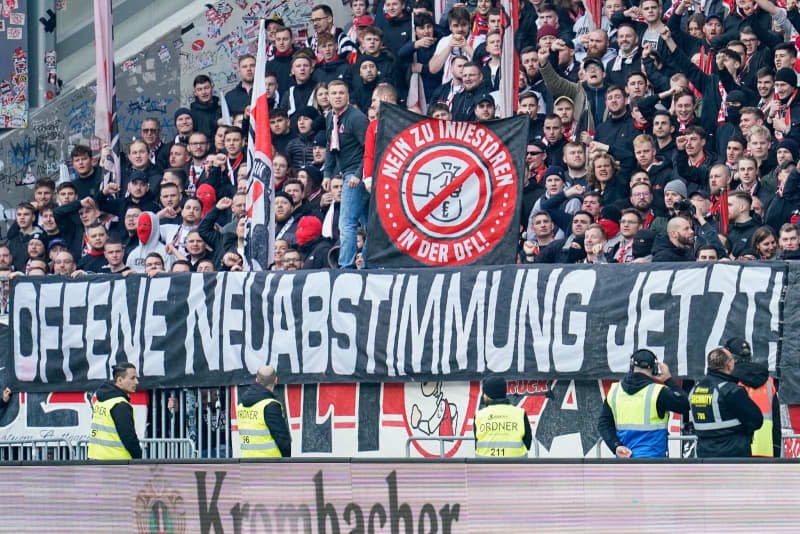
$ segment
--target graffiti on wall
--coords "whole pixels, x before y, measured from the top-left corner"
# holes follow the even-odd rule
[[[28,102],[29,80],[28,55],[28,39],[26,23],[27,5],[27,0],[5,0],[0,11],[0,129],[9,128],[26,128],[28,121]]]
[[[256,54],[258,29],[257,22],[242,17],[265,18],[280,17],[286,25],[290,27],[297,43],[308,38],[313,0],[234,0],[209,4],[208,9],[189,24],[180,39],[181,71],[181,101],[187,104],[193,100],[193,79],[200,74],[206,74],[211,78],[219,95],[223,94],[238,83],[238,57],[244,54]],[[326,2],[333,9],[335,21],[346,20],[346,9],[343,2]]]
[[[33,183],[39,178],[48,177],[58,181],[60,165],[68,164],[70,150],[77,144],[88,144],[98,153],[100,147],[93,136],[96,90],[94,84],[62,94],[44,107],[31,114],[27,128],[15,131],[0,140],[0,213],[8,219],[8,210],[22,200],[30,200]],[[176,29],[151,46],[116,67],[118,125],[122,150],[134,137],[138,137],[142,121],[148,117],[154,117],[162,123],[162,138],[168,139],[175,134],[173,114],[179,106],[179,66],[178,51],[172,43],[181,33]]]

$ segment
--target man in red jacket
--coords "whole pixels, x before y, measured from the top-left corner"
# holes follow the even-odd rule
[[[378,120],[374,119],[370,123],[366,132],[364,156],[364,184],[367,190],[371,192],[373,166],[374,162],[375,138]],[[379,83],[373,92],[371,101],[371,105],[377,112],[381,102],[388,102],[396,105],[398,102],[398,97],[396,89],[390,83]]]

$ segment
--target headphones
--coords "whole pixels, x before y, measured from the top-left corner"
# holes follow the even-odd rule
[[[634,368],[637,367],[642,369],[646,369],[650,370],[653,376],[658,376],[660,372],[659,370],[658,361],[654,354],[653,355],[653,361],[652,365],[636,365],[636,355],[640,352],[648,352],[651,354],[653,353],[643,348],[642,350],[636,352],[632,355],[630,359],[629,372],[632,373],[634,372]]]

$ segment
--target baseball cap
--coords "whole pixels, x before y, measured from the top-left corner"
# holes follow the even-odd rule
[[[657,359],[654,353],[647,349],[640,349],[633,353],[631,360],[634,366],[642,368],[647,368],[652,369],[656,366]]]
[[[494,99],[491,94],[487,93],[482,93],[475,102],[476,107],[479,103],[486,101],[490,102],[495,107],[495,103]]]
[[[358,17],[353,20],[353,25],[357,27],[362,27],[373,26],[375,22],[373,17],[365,14]]]
[[[605,67],[603,63],[599,58],[591,57],[586,57],[588,58],[584,59],[583,66],[585,70],[589,65],[594,65],[598,66],[601,70],[605,71]]]
[[[327,147],[327,139],[326,132],[323,130],[317,133],[314,138],[313,142],[313,146],[323,147]]]
[[[723,346],[732,353],[736,360],[750,360],[752,355],[751,349],[749,343],[744,338],[738,337],[730,337]]]
[[[133,170],[135,171],[132,171],[129,177],[129,181],[132,182],[138,180],[145,181],[143,182],[149,183],[149,181],[147,176],[144,172],[137,170]]]

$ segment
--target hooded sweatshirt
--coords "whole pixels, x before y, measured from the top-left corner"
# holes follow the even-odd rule
[[[151,225],[150,233],[145,236],[139,235],[140,244],[130,252],[126,264],[137,273],[145,273],[145,260],[148,254],[155,252],[159,253],[164,261],[164,267],[166,271],[170,270],[173,261],[173,257],[167,254],[164,246],[160,241],[160,225],[159,220],[156,214],[150,211],[141,213],[140,220],[144,217],[149,217]],[[142,237],[146,237],[146,241],[142,242]]]
[[[271,402],[264,409],[264,420],[283,457],[291,457],[291,436],[284,415],[282,404]],[[274,399],[279,400],[274,393],[263,386],[259,384],[253,384],[246,389],[241,395],[240,401],[245,407],[249,407],[265,399]]]
[[[656,399],[657,415],[662,418],[668,411],[683,414],[688,414],[690,407],[687,395],[676,381],[671,378],[666,381],[665,386],[658,395]],[[636,458],[637,455],[635,438],[628,443],[623,443],[622,434],[617,431],[614,417],[607,400],[603,405],[598,426],[599,433],[609,448],[614,452],[619,445],[624,445],[632,449]],[[632,395],[653,383],[653,379],[647,375],[639,372],[632,372],[625,376],[620,384],[621,389],[628,395]]]
[[[115,425],[116,430],[123,444],[134,460],[142,458],[142,451],[135,430],[132,405],[121,401],[110,410],[110,414]],[[129,401],[128,395],[114,384],[108,382],[101,385],[98,389],[95,394],[99,402],[107,401],[116,397],[122,397]]]
[[[221,118],[221,109],[218,96],[213,95],[209,102],[194,101],[190,104],[190,108],[195,130],[204,133],[208,139],[214,140],[214,133],[217,127],[217,120]]]
[[[216,192],[212,186],[208,184],[203,184],[198,187],[196,195],[202,206],[202,216],[205,217],[208,212],[215,206],[217,199]]]

